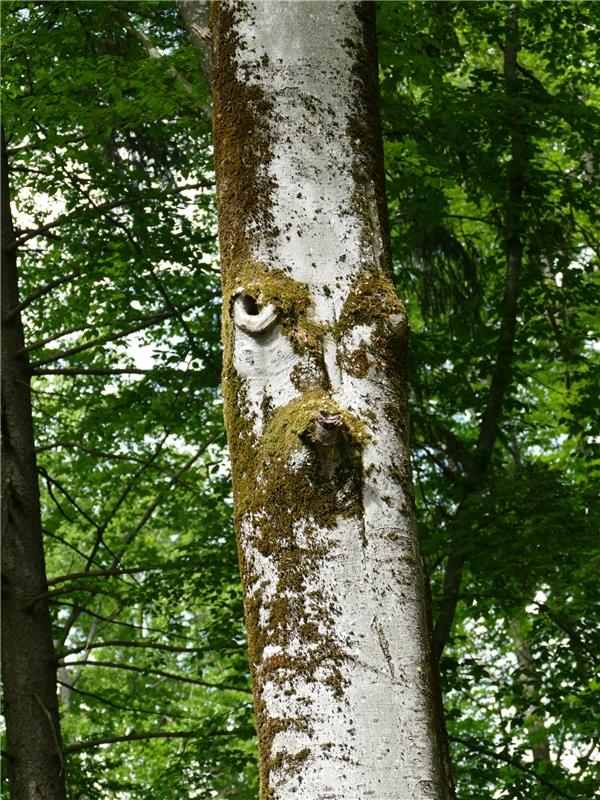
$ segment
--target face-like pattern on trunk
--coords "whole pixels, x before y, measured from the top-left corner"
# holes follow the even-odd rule
[[[427,649],[423,575],[415,534],[406,433],[405,347],[407,320],[390,278],[382,197],[381,152],[376,148],[377,117],[372,95],[378,76],[369,37],[374,32],[371,4],[326,2],[219,3],[215,76],[224,63],[233,79],[215,87],[216,152],[224,293],[224,392],[261,761],[263,799],[290,800],[296,796],[327,798],[435,798],[436,749],[427,684]]]

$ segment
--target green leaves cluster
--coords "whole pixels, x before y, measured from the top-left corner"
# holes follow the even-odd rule
[[[598,438],[593,423],[598,388],[597,309],[598,300],[597,131],[600,118],[596,77],[598,8],[592,3],[517,3],[519,36],[518,73],[512,100],[504,71],[509,3],[408,3],[381,5],[381,81],[391,229],[399,289],[411,317],[413,455],[423,543],[429,565],[437,620],[455,604],[452,633],[445,641],[441,667],[459,797],[592,797],[596,740],[590,724],[599,702],[593,669],[599,631],[591,609],[598,562]],[[523,249],[509,385],[505,393],[490,462],[484,475],[476,474],[482,424],[493,390],[505,304],[510,219],[517,213]],[[518,129],[525,143],[521,201],[516,209],[509,193],[514,174],[510,143]],[[460,579],[451,583],[452,567],[460,564]]]

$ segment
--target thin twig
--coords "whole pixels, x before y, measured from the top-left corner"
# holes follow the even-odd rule
[[[483,754],[491,757],[513,767],[522,772],[530,776],[543,785],[555,792],[560,796],[573,800],[577,800],[576,796],[565,792],[542,776],[531,766],[527,766],[522,762],[504,753],[499,753],[478,743],[476,741],[452,735],[449,736],[450,741],[465,745],[469,750]]]
[[[139,667],[129,664],[115,662],[95,661],[73,661],[65,662],[61,661],[66,666],[91,666],[105,668],[119,669],[147,675],[155,675],[163,677],[167,679],[204,687],[214,689],[238,692],[246,694],[251,693],[250,688],[226,684],[222,684],[205,681],[201,679],[184,676],[153,668]]]
[[[123,742],[140,741],[161,738],[176,738],[181,739],[202,738],[207,735],[205,731],[164,731],[160,732],[148,732],[136,734],[129,734],[120,736],[108,737],[69,745],[63,748],[63,754],[69,754],[95,748],[102,745]],[[235,736],[238,732],[234,730],[227,731],[211,731],[209,736]]]

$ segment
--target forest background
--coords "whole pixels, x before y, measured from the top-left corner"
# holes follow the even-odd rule
[[[2,2],[3,122],[15,235],[2,247],[19,255],[19,302],[29,359],[53,635],[58,654],[61,722],[70,795],[75,798],[256,798],[257,759],[220,392],[220,295],[211,143],[210,94],[178,7],[169,2],[50,2]],[[594,325],[598,306],[598,250],[599,4],[519,2],[518,78],[508,92],[503,68],[507,3],[387,2],[379,4],[380,83],[389,209],[397,288],[410,313],[412,448],[420,531],[432,588],[435,633],[458,795],[463,800],[490,798],[592,798],[598,754],[598,629],[592,601],[598,578],[598,430],[592,427],[599,389]],[[506,230],[515,225],[523,253],[512,306],[507,298]],[[494,405],[499,375],[505,387],[495,433],[482,470],[481,428],[485,410]]]

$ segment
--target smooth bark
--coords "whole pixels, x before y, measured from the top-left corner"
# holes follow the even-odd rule
[[[224,401],[233,471],[236,516],[261,763],[261,797],[278,800],[297,797],[348,800],[441,800],[452,796],[440,702],[433,670],[425,578],[416,534],[407,437],[406,378],[406,316],[391,281],[378,107],[374,4],[343,2],[226,2],[212,5],[214,117],[219,225],[223,283]]]
[[[2,674],[4,689],[4,712],[7,732],[8,770],[11,800],[62,800],[65,796],[65,779],[62,759],[57,697],[56,668],[48,604],[30,392],[30,373],[20,313],[13,311],[19,304],[15,234],[11,215],[8,164],[2,135],[2,478]]]

